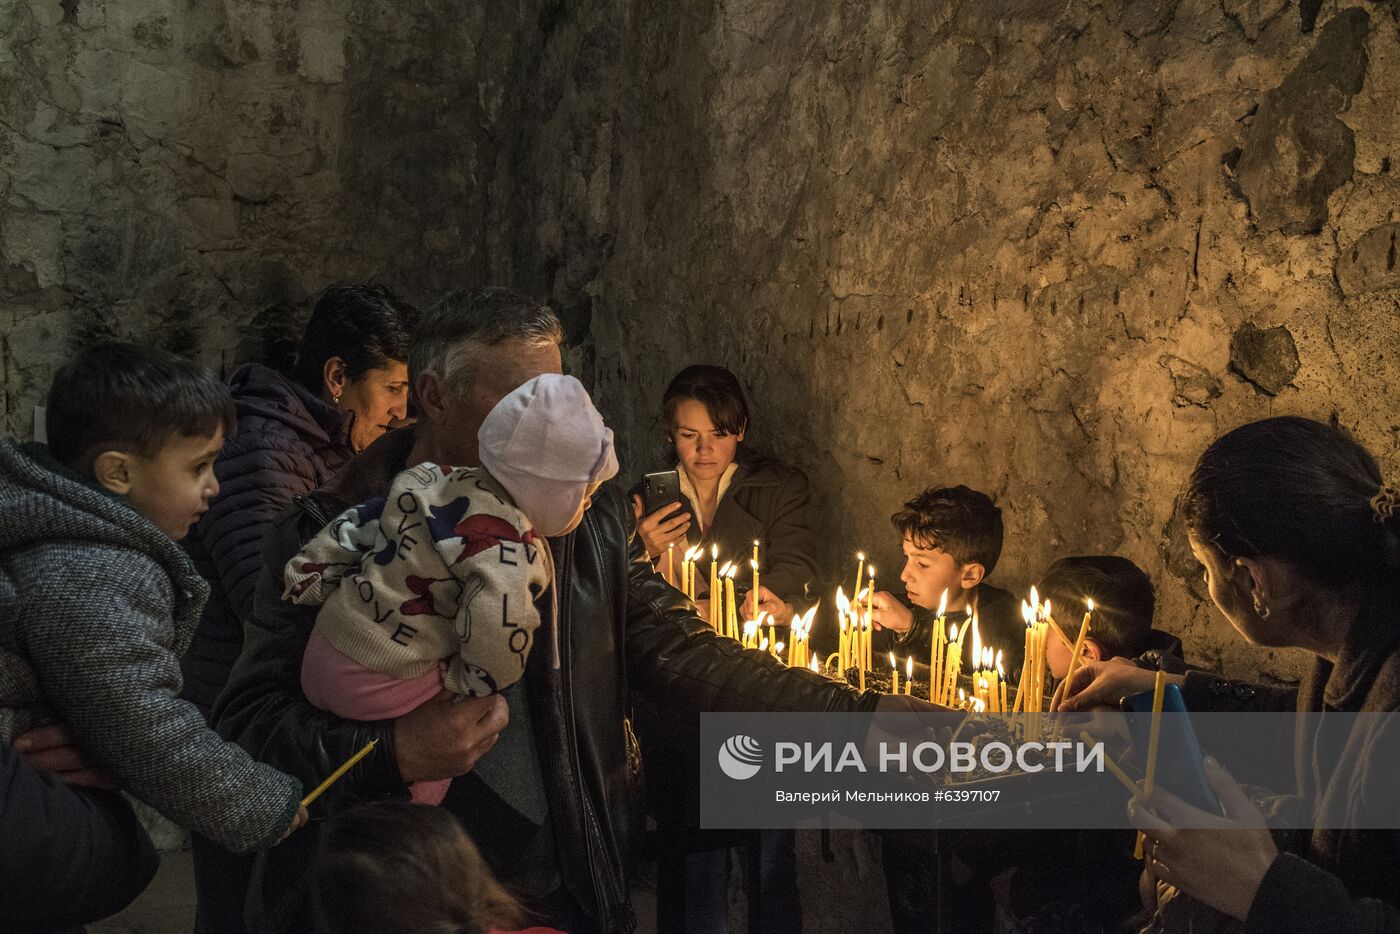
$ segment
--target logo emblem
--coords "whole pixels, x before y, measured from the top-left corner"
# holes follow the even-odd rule
[[[746,735],[740,734],[730,737],[720,748],[718,754],[719,765],[727,776],[735,780],[745,780],[751,778],[760,770],[763,759],[762,748],[756,739]]]

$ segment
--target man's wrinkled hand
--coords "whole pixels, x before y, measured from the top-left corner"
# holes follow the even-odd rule
[[[476,698],[464,698],[444,689],[435,697],[396,721],[394,736],[395,753],[402,779],[406,782],[448,780],[470,771],[479,759],[493,747],[509,719],[509,706],[500,694]]]

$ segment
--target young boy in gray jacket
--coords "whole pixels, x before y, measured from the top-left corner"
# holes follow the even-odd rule
[[[0,441],[0,742],[8,743],[42,720],[61,720],[100,769],[120,787],[170,818],[240,853],[272,846],[306,820],[299,781],[254,760],[242,749],[219,738],[191,703],[178,699],[181,683],[178,659],[189,644],[209,589],[178,544],[219,489],[211,467],[235,418],[229,391],[204,368],[164,352],[128,345],[105,343],[81,353],[57,373],[47,402],[48,445]]]

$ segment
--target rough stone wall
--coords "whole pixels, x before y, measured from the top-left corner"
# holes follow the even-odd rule
[[[1396,471],[1400,292],[1395,243],[1400,226],[1400,4],[1348,0],[1294,4],[1279,0],[1139,0],[953,3],[742,0],[738,3],[587,5],[548,33],[531,88],[538,124],[514,193],[516,278],[591,316],[589,370],[634,472],[658,463],[657,400],[670,375],[689,362],[721,362],[742,375],[755,407],[754,439],[809,471],[820,504],[827,556],[840,567],[861,546],[893,577],[899,558],[885,517],[924,484],[966,483],[996,494],[1008,519],[1005,551],[992,581],[1020,589],[1057,555],[1115,551],[1138,561],[1159,584],[1159,623],[1186,638],[1192,659],[1242,674],[1297,675],[1298,657],[1248,648],[1213,614],[1173,510],[1174,495],[1208,441],[1236,424],[1279,413],[1338,419]]]
[[[332,278],[378,278],[425,302],[449,286],[506,280],[550,296],[569,324],[569,366],[591,383],[622,438],[629,473],[659,462],[656,402],[671,373],[690,361],[724,362],[741,374],[754,400],[756,441],[811,474],[833,571],[861,546],[891,578],[899,562],[885,517],[924,484],[964,482],[995,493],[1007,512],[1007,546],[993,580],[1018,589],[1056,555],[1113,550],[1137,559],[1159,582],[1161,624],[1187,637],[1194,658],[1241,673],[1295,674],[1297,660],[1246,649],[1210,612],[1173,512],[1173,496],[1200,450],[1221,430],[1273,412],[1335,417],[1390,463],[1397,452],[1400,183],[1400,26],[1397,0],[1113,0],[1097,3],[788,0],[378,4],[363,0],[226,0],[193,8],[166,0],[11,0],[0,8],[0,376],[5,432],[23,436],[54,367],[74,341],[102,332],[150,340],[227,368],[292,330],[306,297]]]
[[[489,216],[490,193],[509,179],[507,89],[535,24],[513,5],[448,4],[419,0],[390,4],[358,0],[222,0],[193,6],[171,0],[13,0],[0,5],[0,380],[4,432],[27,438],[33,405],[42,399],[55,366],[75,343],[100,333],[153,342],[225,369],[296,333],[309,296],[334,279],[378,279],[423,302],[451,285],[485,280],[498,221]]]

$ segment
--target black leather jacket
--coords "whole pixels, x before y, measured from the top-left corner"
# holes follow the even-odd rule
[[[635,749],[627,717],[631,691],[675,717],[671,742],[692,743],[700,711],[871,711],[877,699],[803,670],[788,670],[764,653],[745,650],[711,630],[685,598],[654,572],[634,531],[633,513],[621,492],[611,484],[599,491],[578,530],[552,542],[558,584],[561,667],[533,663],[525,679],[555,835],[560,876],[572,895],[604,931],[630,932],[635,925],[628,896],[628,876],[642,833]],[[372,738],[380,741],[375,750],[326,794],[330,809],[352,801],[407,793],[394,758],[393,722],[348,722],[309,705],[300,689],[300,666],[316,609],[281,602],[282,568],[303,542],[340,511],[387,488],[407,456],[411,438],[387,438],[358,457],[330,489],[300,498],[267,535],[252,621],[246,626],[244,647],[213,713],[217,728],[227,738],[312,787]],[[285,906],[266,906],[268,916],[289,917]],[[543,641],[531,661],[547,655]],[[288,873],[285,865],[263,877]]]

